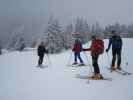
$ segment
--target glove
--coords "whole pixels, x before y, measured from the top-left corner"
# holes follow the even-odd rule
[[[106,49],[106,53],[107,52],[110,50]]]

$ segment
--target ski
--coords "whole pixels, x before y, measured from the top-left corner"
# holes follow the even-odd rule
[[[128,74],[119,70],[113,70],[119,74],[123,75],[127,75]],[[112,70],[112,72],[113,72],[113,71]]]
[[[109,68],[108,68],[112,74],[112,72],[117,72],[118,74],[125,75],[130,75],[133,74],[124,70],[123,69],[119,70],[118,69],[112,70]]]
[[[91,76],[86,75],[76,74],[76,78],[82,79],[95,80],[97,79],[93,79]],[[103,77],[103,79],[98,79],[99,80],[103,80],[112,81],[112,78]]]
[[[119,74],[119,72],[122,73],[124,75],[131,75],[132,73],[126,71],[122,69],[123,70],[116,70]]]
[[[112,78],[103,77],[102,79],[97,79],[99,80],[103,80],[112,81]],[[94,79],[90,77],[89,76],[89,80],[97,80],[95,79]]]
[[[48,66],[46,65],[39,65],[41,66],[37,65],[36,67],[44,69],[42,68],[48,68]]]
[[[77,64],[75,65],[71,64],[73,65],[68,65],[66,66],[75,67],[85,67],[89,65],[83,65]]]

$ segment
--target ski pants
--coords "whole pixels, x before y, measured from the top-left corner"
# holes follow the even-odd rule
[[[45,55],[41,55],[40,57],[39,55],[38,65],[42,65],[43,60],[44,56]]]
[[[80,63],[83,63],[83,61],[80,55],[80,52],[76,52],[74,53],[75,61],[76,63],[77,61],[77,57],[80,61]]]
[[[99,64],[98,66],[98,61],[99,55],[97,54],[92,54],[92,64],[94,68],[94,73],[96,74],[100,73]]]
[[[121,65],[121,49],[117,48],[116,49],[112,49],[112,62],[111,66],[115,66],[116,58],[117,60],[117,67]]]

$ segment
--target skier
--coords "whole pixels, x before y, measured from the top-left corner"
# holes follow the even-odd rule
[[[40,46],[39,44],[37,51],[38,49],[37,53],[38,52],[39,59],[38,62],[38,66],[41,66],[43,61],[44,55],[44,53],[48,53],[48,49],[47,51],[44,44],[44,42],[41,42]]]
[[[81,66],[85,65],[80,55],[80,53],[82,50],[82,45],[79,39],[76,39],[72,50],[74,53],[74,61],[73,65],[74,65],[78,64],[77,59],[77,57],[80,61],[79,67],[80,66]]]
[[[121,70],[121,58],[122,44],[122,40],[120,36],[121,35],[118,35],[114,30],[110,33],[112,33],[112,35],[109,40],[108,48],[106,50],[107,53],[109,51],[111,44],[112,46],[112,61],[110,69],[113,70],[117,69],[120,70]],[[115,66],[115,63],[117,57],[117,66]]]
[[[99,79],[103,79],[102,75],[100,73],[99,64],[98,66],[98,61],[99,55],[103,53],[104,51],[104,44],[103,40],[102,40],[98,38],[94,35],[90,38],[92,38],[92,40],[90,48],[86,49],[82,49],[85,51],[91,51],[92,60],[92,64],[94,68],[94,76],[93,74],[90,78],[97,80]]]

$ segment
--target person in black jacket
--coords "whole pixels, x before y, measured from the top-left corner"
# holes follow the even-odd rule
[[[121,35],[118,35],[113,29],[112,34],[112,35],[109,40],[108,49],[107,47],[106,52],[108,52],[110,48],[111,44],[112,46],[112,54],[113,58],[112,56],[111,70],[113,70],[117,69],[121,70],[121,58],[122,44],[122,40],[120,36]],[[115,66],[116,58],[117,60],[117,66]]]
[[[40,42],[42,43],[38,46],[38,50],[37,48],[39,58],[38,62],[38,66],[41,66],[43,62],[44,54],[44,53],[48,53],[48,52],[45,47],[44,42]]]

